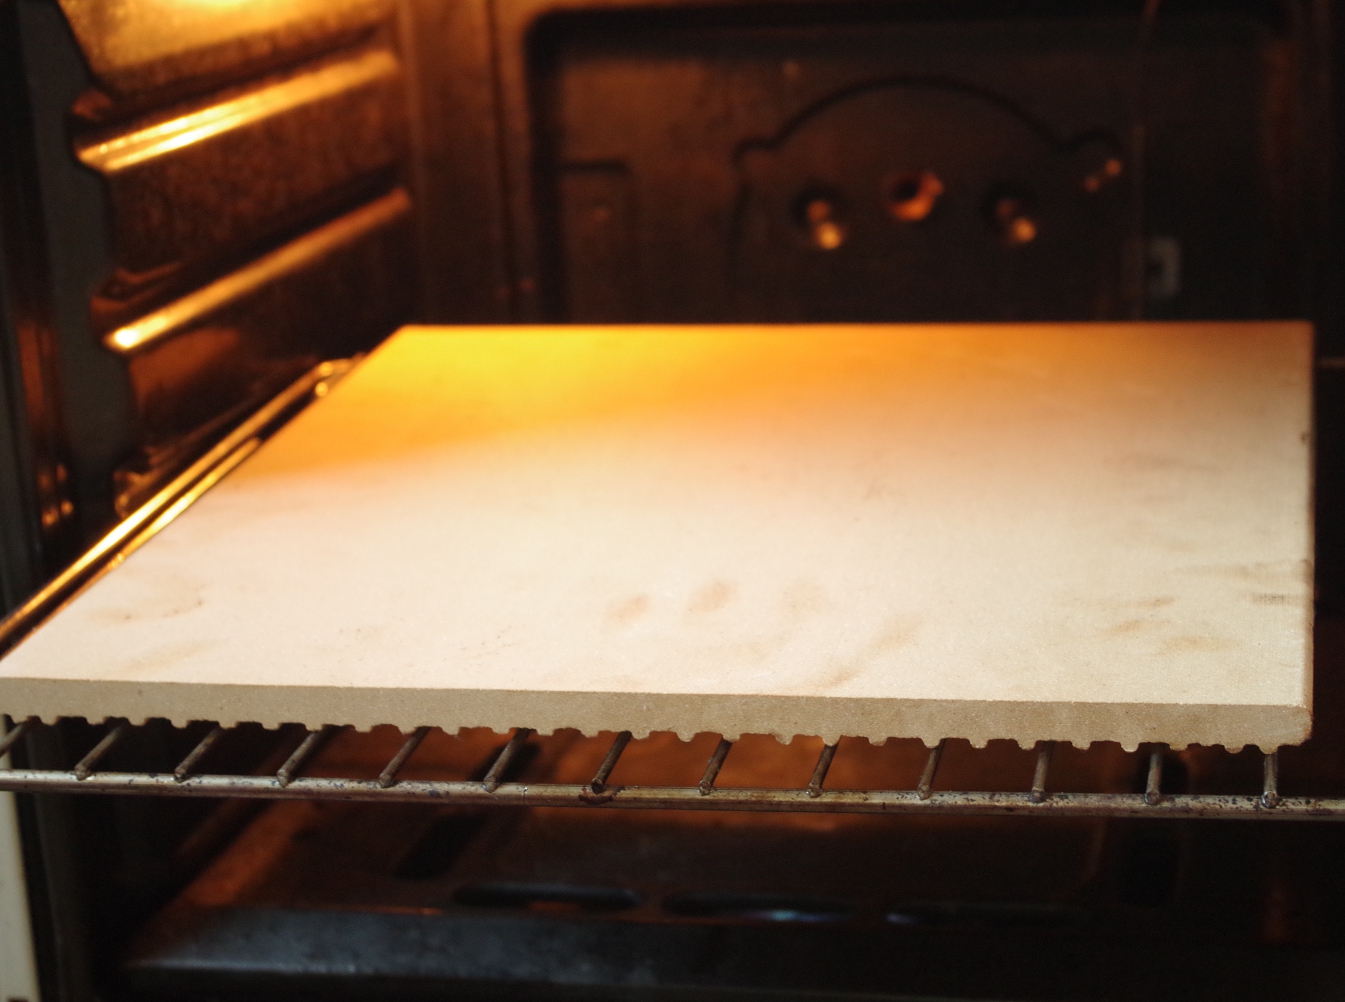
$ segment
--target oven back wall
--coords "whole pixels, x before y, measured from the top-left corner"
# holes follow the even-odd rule
[[[522,3],[501,14],[505,113],[528,118],[512,124],[514,178],[533,185],[531,211],[516,214],[521,311],[569,321],[885,321],[1263,317],[1303,314],[1299,204],[1306,191],[1295,137],[1302,120],[1299,39],[1277,7],[1164,5],[1145,45],[1136,7],[1018,5],[1013,14],[966,4],[783,5],[628,13],[576,10],[527,22]],[[526,35],[526,64],[512,76],[513,31]]]

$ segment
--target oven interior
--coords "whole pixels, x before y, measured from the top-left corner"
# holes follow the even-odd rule
[[[1339,494],[1342,356],[1335,60],[1343,37],[1327,0],[1017,3],[907,0],[272,0],[10,0],[0,3],[1,422],[0,587],[10,609],[317,362],[365,353],[400,324],[1225,319],[1309,318],[1317,327],[1317,646],[1314,738],[1278,756],[1285,797],[1345,797]],[[1336,998],[1345,984],[1345,894],[1341,827],[1331,821],[1097,816],[1048,817],[496,806],[39,793],[17,801],[41,997],[50,1000],[290,998]],[[1050,790],[1142,796],[1157,752],[1166,796],[1260,793],[1264,761],[1255,750],[1094,747],[1055,749]],[[801,790],[815,773],[821,741],[747,737],[721,762],[719,788]],[[929,758],[921,744],[843,739],[824,773],[828,790],[913,790]],[[1033,783],[1037,749],[947,741],[934,789],[1025,792]],[[613,739],[560,732],[520,744],[498,781],[590,784]],[[695,786],[720,738],[633,740],[606,779],[612,786]],[[485,732],[430,733],[404,767],[404,777],[482,781],[509,738]],[[212,729],[155,721],[126,730],[97,767],[168,774]],[[209,773],[273,775],[307,738],[301,727],[228,731],[199,764]],[[403,739],[381,729],[327,734],[303,775],[375,777]],[[68,771],[108,732],[102,721],[33,727],[12,749],[15,766]]]

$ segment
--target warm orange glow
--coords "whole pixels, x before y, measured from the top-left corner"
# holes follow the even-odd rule
[[[845,399],[847,386],[877,378],[895,362],[886,329],[875,327],[649,327],[495,328],[491,329],[409,328],[399,333],[396,353],[375,353],[360,379],[340,384],[336,391],[350,406],[328,413],[399,414],[396,424],[347,424],[312,442],[301,466],[373,459],[546,426],[572,425],[661,413],[688,411],[707,414],[707,420],[764,399],[791,400]],[[265,453],[250,465],[250,474],[264,471],[271,461]],[[907,371],[907,386],[928,382],[921,373]],[[451,420],[444,420],[443,400],[452,401]]]
[[[1123,165],[1118,158],[1112,157],[1107,159],[1099,170],[1087,176],[1084,181],[1084,187],[1087,192],[1094,193],[1100,191],[1106,184],[1120,176],[1123,170]]]
[[[1007,234],[1011,243],[1020,244],[1027,243],[1034,239],[1037,233],[1037,227],[1031,219],[1026,217],[1018,217],[1012,221]]]
[[[708,427],[735,425],[741,415],[761,410],[815,414],[817,420],[886,382],[899,382],[903,399],[912,407],[956,393],[964,372],[1014,372],[1024,365],[1035,366],[1066,349],[1050,325],[1022,325],[1011,340],[986,334],[994,328],[959,326],[892,328],[866,325],[669,327],[653,326],[530,328],[406,328],[396,337],[396,351],[377,350],[360,369],[360,378],[341,382],[334,390],[345,406],[324,412],[325,432],[306,438],[304,450],[266,450],[249,465],[248,475],[338,464],[377,462],[407,454],[539,429],[602,424],[614,427],[667,415],[696,416]],[[1068,351],[1107,353],[1110,341],[1083,338]],[[968,399],[958,421],[970,427],[986,416]],[[397,415],[396,421],[369,420],[370,415]]]

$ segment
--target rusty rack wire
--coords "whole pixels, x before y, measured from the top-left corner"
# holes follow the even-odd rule
[[[607,782],[631,738],[630,732],[619,732],[588,784],[504,782],[507,771],[534,734],[523,727],[514,732],[480,780],[401,780],[397,776],[432,728],[422,726],[409,735],[376,779],[304,777],[301,772],[323,743],[341,728],[331,726],[309,732],[274,775],[227,775],[199,773],[197,767],[228,731],[217,724],[171,773],[98,771],[98,765],[132,727],[125,721],[113,721],[96,745],[70,770],[0,769],[0,790],[27,793],[70,793],[341,801],[377,803],[431,803],[462,806],[573,807],[829,813],[1310,820],[1345,820],[1345,798],[1280,797],[1278,755],[1264,755],[1262,790],[1246,795],[1179,795],[1163,793],[1163,748],[1150,752],[1145,793],[1052,793],[1048,785],[1054,743],[1039,743],[1031,788],[1020,792],[941,791],[933,789],[946,742],[931,749],[915,789],[827,790],[824,785],[838,745],[824,745],[807,786],[794,789],[719,788],[714,783],[734,743],[721,739],[696,786],[619,786]],[[0,737],[0,758],[41,723],[29,718]]]

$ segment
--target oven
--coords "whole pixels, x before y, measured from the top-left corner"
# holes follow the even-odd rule
[[[1337,998],[1345,985],[1345,721],[1340,538],[1341,378],[1338,15],[1326,0],[1136,0],[1075,3],[843,0],[0,0],[0,375],[0,578],[6,647],[200,495],[402,325],[739,324],[1308,320],[1315,329],[1316,560],[1312,738],[1277,750],[1040,742],[796,737],[605,733],[416,729],[147,719],[6,719],[0,801],[0,997],[14,1002],[292,998],[906,999]]]

